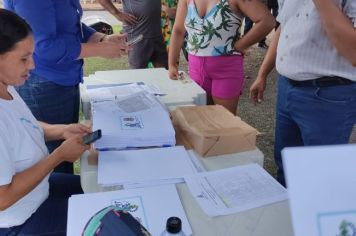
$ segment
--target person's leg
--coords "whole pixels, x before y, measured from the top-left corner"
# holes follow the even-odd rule
[[[304,145],[321,145],[344,144],[348,143],[353,126],[356,122],[356,82],[355,84],[338,86],[322,87],[314,87],[310,88],[302,87],[295,87],[294,89],[293,96],[291,96],[292,104],[291,103],[292,114],[301,129]]]
[[[206,57],[201,57],[188,54],[188,65],[189,75],[191,78],[193,80],[201,87],[204,89],[207,95],[207,104],[209,105],[213,104],[212,95],[211,96],[212,83],[211,79],[206,76],[206,69],[205,71],[206,63]]]
[[[152,43],[152,46],[154,49],[152,56],[150,59],[152,62],[155,68],[159,68],[163,67],[167,69],[168,69],[168,54],[166,48],[166,46],[164,42],[163,37],[157,37],[159,38],[151,39]]]
[[[81,176],[77,175],[62,173],[57,173],[53,172],[50,176],[49,181],[50,185],[49,192],[49,198],[69,198],[71,195],[76,194],[83,194],[83,192],[80,181],[80,177]]]
[[[128,55],[130,67],[132,69],[140,69],[147,68],[149,62],[154,50],[151,44],[151,39],[147,39],[145,38],[136,44],[132,46],[132,50],[129,51]]]
[[[222,99],[214,96],[212,97],[213,101],[213,104],[221,105],[223,106],[233,114],[236,115],[237,109],[239,98],[239,97],[234,98],[230,99]]]
[[[279,87],[277,100],[276,129],[276,141],[275,154],[277,166],[279,167],[278,177],[281,184],[284,179],[282,162],[280,156],[280,151],[283,147],[298,146],[303,145],[307,146],[314,145],[321,145],[344,144],[348,142],[353,126],[356,122],[356,84],[339,86],[325,87],[297,87],[293,86],[285,79],[280,81],[280,85],[283,80],[284,87]],[[289,138],[292,136],[284,135],[280,135],[280,131],[293,136],[302,140],[293,144]],[[289,128],[281,125],[279,125],[287,120],[294,130],[286,130]],[[289,113],[282,113],[280,107],[277,106],[281,103],[284,104],[284,109]]]
[[[283,165],[281,155],[281,150],[286,147],[303,146],[303,143],[301,135],[300,130],[297,124],[293,119],[290,114],[291,110],[290,103],[289,99],[292,87],[287,80],[287,78],[280,76],[278,83],[278,89],[276,105],[276,112],[275,133],[274,156],[275,162],[277,166],[277,179],[281,184],[285,186],[285,180],[284,176]]]
[[[243,88],[244,75],[243,62],[243,57],[239,55],[235,55],[231,56],[223,56],[209,57],[205,69],[207,72],[208,77],[212,79],[212,95],[214,104],[218,104],[223,106],[235,115],[236,113],[239,97],[241,95]]]
[[[17,90],[37,120],[52,124],[64,124],[77,123],[79,118],[79,104],[80,97],[78,85],[74,86],[62,86],[49,81],[36,75],[32,74],[25,84],[17,88]],[[55,169],[55,171],[67,173],[73,173],[73,164],[68,162],[64,162]],[[54,141],[45,143],[50,153],[60,145],[62,141]]]
[[[66,236],[68,203],[68,199],[71,195],[83,193],[80,184],[80,180],[79,176],[69,174],[57,173],[52,173],[49,179],[50,187],[50,191],[48,199],[44,202],[41,205],[33,215],[22,225],[7,229],[7,233],[1,234],[6,230],[2,229],[0,231],[0,235],[13,235],[34,236],[38,235],[59,236]]]

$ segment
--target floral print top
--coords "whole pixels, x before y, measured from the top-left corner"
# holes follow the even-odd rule
[[[169,18],[169,17],[163,10],[161,13],[161,22],[162,34],[167,48],[167,50],[170,43],[170,39],[174,22],[174,19]],[[179,0],[161,0],[162,4],[162,5],[166,5],[166,6],[171,8],[173,7],[177,7],[178,1]]]
[[[187,14],[185,21],[185,27],[188,34],[187,47],[187,51],[191,54],[198,56],[215,56],[241,54],[234,49],[234,44],[240,37],[240,27],[243,19],[243,15],[238,15],[231,10],[228,0],[220,0],[203,18],[199,16],[194,0],[189,0]]]

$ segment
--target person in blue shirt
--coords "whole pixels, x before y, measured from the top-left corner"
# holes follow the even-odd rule
[[[35,42],[34,60],[36,67],[31,71],[30,78],[21,86],[17,88],[17,91],[29,107],[37,120],[53,124],[66,124],[78,122],[79,110],[79,89],[78,84],[83,80],[83,58],[95,56],[106,58],[115,58],[127,53],[126,39],[126,35],[104,35],[87,26],[81,22],[82,10],[79,0],[4,0],[4,7],[16,13],[27,21],[32,29]],[[73,173],[73,167],[71,163],[64,163],[56,169],[56,171],[69,173]],[[62,142],[60,141],[46,143],[49,150],[51,152]]]

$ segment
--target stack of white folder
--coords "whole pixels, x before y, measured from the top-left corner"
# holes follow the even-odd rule
[[[191,158],[183,146],[176,146],[174,147],[145,149],[137,150],[113,151],[99,152],[98,167],[98,183],[103,186],[111,186],[122,185],[126,188],[132,188],[184,182],[183,177],[188,175],[192,175],[197,172],[192,162]]]
[[[174,146],[176,142],[175,137],[175,132],[168,113],[164,106],[159,101],[155,96],[144,91],[107,101],[92,101],[93,130],[102,129],[102,138],[95,143],[95,147],[99,150],[117,150],[135,147],[168,146]]]

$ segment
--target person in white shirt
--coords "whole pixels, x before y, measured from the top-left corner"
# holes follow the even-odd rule
[[[18,86],[24,83],[28,78],[30,70],[34,68],[32,56],[34,49],[34,43],[31,28],[24,20],[13,13],[4,9],[0,9],[0,149],[0,235],[66,235],[66,228],[68,199],[72,194],[83,193],[80,185],[79,176],[57,173],[51,173],[56,166],[64,161],[74,162],[90,146],[82,144],[82,136],[90,132],[90,128],[80,124],[60,125],[51,125],[37,121],[16,91],[13,86]],[[44,140],[55,140],[57,139],[66,139],[56,150],[49,154]]]
[[[299,146],[341,144],[348,143],[352,128],[356,121],[356,0],[279,0],[279,14],[277,18],[280,25],[273,38],[268,51],[260,68],[256,79],[250,88],[250,94],[253,101],[258,103],[263,100],[263,93],[266,87],[267,76],[275,65],[280,76],[279,81],[276,111],[275,150],[275,159],[278,169],[277,179],[285,185],[281,155],[281,151],[284,147]]]

